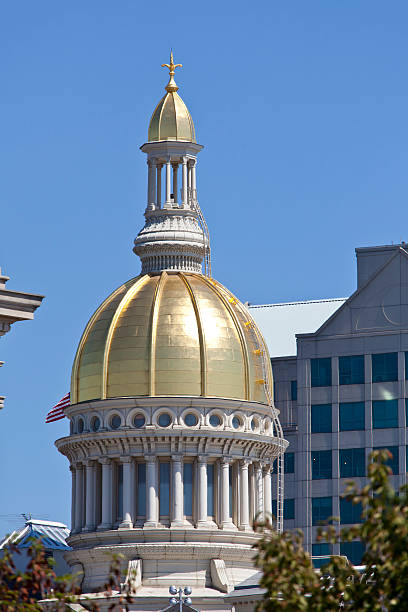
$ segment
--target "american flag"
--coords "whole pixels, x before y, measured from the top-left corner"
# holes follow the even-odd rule
[[[48,413],[44,422],[48,423],[56,421],[65,418],[64,408],[70,405],[70,393],[68,392]]]

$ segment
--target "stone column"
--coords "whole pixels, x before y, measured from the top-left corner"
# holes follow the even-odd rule
[[[229,473],[231,460],[228,458],[223,458],[220,463],[221,469],[221,529],[229,529],[234,528],[231,517],[231,513],[229,501]]]
[[[172,478],[173,500],[173,507],[171,527],[180,527],[184,525],[183,493],[183,471],[182,455],[176,455],[172,457]]]
[[[157,475],[157,465],[155,456],[147,455],[149,456],[145,456],[146,462],[146,520],[143,527],[156,527],[158,523],[158,498]]]
[[[94,461],[88,460],[85,465],[86,465],[86,509],[85,513],[86,519],[84,531],[93,531],[95,528],[95,501],[94,497],[95,487],[95,470]]]
[[[249,482],[248,471],[250,460],[244,459],[239,462],[240,476],[240,522],[239,529],[243,531],[248,531],[251,529],[249,519]]]
[[[264,505],[264,514],[265,520],[272,522],[272,506],[271,483],[271,468],[270,464],[265,464],[263,467],[263,483]]]
[[[256,520],[260,521],[264,521],[264,510],[263,487],[263,478],[262,467],[260,463],[257,463],[255,467],[255,483],[256,489],[255,493],[256,509]]]
[[[162,191],[161,182],[162,168],[162,164],[158,163],[157,166],[157,197],[156,195],[157,208],[161,208],[161,195]]]
[[[101,503],[102,511],[101,522],[97,529],[112,529],[112,461],[108,458],[103,458],[99,460],[102,465],[102,505]]]
[[[155,210],[156,206],[156,163],[155,159],[150,159],[147,161],[148,167],[148,186],[147,209],[149,210]]]
[[[193,198],[196,198],[196,161],[195,159],[192,163],[191,174],[191,184],[192,194]]]
[[[81,532],[83,525],[83,506],[84,502],[83,495],[84,484],[83,475],[83,465],[77,463],[75,467],[76,469],[76,480],[75,509],[75,533]]]
[[[71,533],[75,533],[75,515],[76,509],[75,511],[76,505],[76,469],[74,465],[70,465],[71,477]]]
[[[177,165],[176,163],[172,165],[173,171],[173,200],[174,204],[178,204],[178,163]]]
[[[122,521],[119,526],[120,529],[129,529],[133,527],[133,513],[132,509],[133,489],[131,457],[124,457],[120,459],[123,466],[123,510]]]
[[[204,456],[198,456],[198,493],[197,516],[197,527],[204,527],[208,525],[207,508],[207,458]]]
[[[187,158],[183,156],[182,163],[182,204],[183,208],[187,208],[188,206],[187,185]]]
[[[164,209],[165,207],[167,209],[172,207],[171,196],[171,164],[170,157],[168,157],[166,163],[166,174],[165,191],[166,197],[164,205]]]

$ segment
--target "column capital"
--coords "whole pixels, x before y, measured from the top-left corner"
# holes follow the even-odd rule
[[[232,464],[233,462],[233,458],[229,457],[222,457],[221,460],[221,465],[225,466],[228,465],[228,466]]]
[[[242,469],[248,469],[249,465],[251,465],[252,461],[250,458],[249,458],[246,457],[239,460],[239,463]]]
[[[183,454],[172,454],[171,456],[172,462],[182,462],[183,460]]]
[[[202,463],[206,464],[208,461],[208,456],[206,455],[198,455],[197,458],[198,463]]]
[[[83,462],[83,463],[86,467],[87,468],[91,468],[95,466],[96,462],[94,459],[88,459]]]
[[[128,456],[121,456],[119,459],[119,461],[123,464],[127,463],[131,463],[132,461],[132,457]]]
[[[76,469],[82,469],[84,466],[84,462],[81,460],[74,462],[73,465],[75,468]]]
[[[145,461],[149,463],[155,463],[157,460],[157,456],[154,454],[146,454],[145,456],[144,454]]]
[[[265,461],[262,465],[262,469],[264,474],[270,474],[272,469],[272,468],[270,464],[271,463],[267,463]]]
[[[102,457],[98,459],[98,462],[103,465],[108,465],[112,463],[112,459],[108,457]]]
[[[188,165],[191,167],[195,166],[196,162],[196,159],[192,158],[189,158],[188,161]]]

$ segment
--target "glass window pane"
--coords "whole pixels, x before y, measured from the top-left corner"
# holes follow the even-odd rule
[[[312,405],[311,410],[311,432],[315,433],[332,432],[332,408],[331,404],[319,404],[317,405]]]
[[[407,381],[408,377],[408,352],[405,352],[405,378]]]
[[[288,499],[284,499],[284,512],[283,512],[285,521],[286,520],[291,520],[295,518],[295,501],[292,497]]]
[[[363,543],[359,541],[354,541],[352,542],[340,542],[340,555],[346,556],[353,565],[361,565],[363,554],[364,556],[365,547]]]
[[[372,354],[372,382],[382,382],[398,380],[398,353],[385,353],[383,354]]]
[[[398,446],[383,446],[379,447],[375,447],[374,450],[377,450],[388,449],[391,454],[392,454],[392,458],[388,459],[386,463],[386,465],[387,465],[391,468],[393,475],[398,475],[399,473],[399,451]]]
[[[284,457],[284,473],[294,473],[294,466],[295,456],[294,452],[285,452]]]
[[[365,406],[364,402],[352,402],[350,403],[340,403],[339,410],[339,423],[340,431],[363,430],[365,429]]]
[[[118,463],[117,468],[117,520],[122,520],[123,514],[123,465]]]
[[[185,516],[191,517],[193,513],[193,463],[185,463],[183,467],[183,484],[184,506],[184,512]]]
[[[357,477],[364,477],[366,473],[365,464],[365,448],[356,448],[352,449],[342,449],[339,451],[340,473],[340,478]]]
[[[358,355],[354,356],[345,356],[339,357],[339,385],[354,384],[362,384],[365,382],[364,371],[364,355]]]
[[[332,382],[331,367],[331,358],[320,358],[316,359],[311,359],[311,387],[331,386]]]
[[[361,503],[354,504],[346,499],[340,497],[340,522],[342,525],[347,524],[355,524],[363,522],[362,515],[361,517],[363,508]]]
[[[137,516],[146,516],[146,463],[138,463],[137,466]]]
[[[293,380],[292,382],[291,380],[291,400],[293,401],[297,401],[297,380]]]
[[[208,464],[207,467],[207,515],[211,517],[214,516],[214,464]]]
[[[398,427],[398,402],[397,398],[392,400],[378,400],[372,402],[372,408],[373,428],[377,429],[380,428],[394,428]]]
[[[314,451],[311,453],[312,471],[312,479],[328,479],[332,478],[332,450],[327,450],[325,451]]]
[[[275,519],[276,519],[277,515],[277,503],[276,499],[273,499],[272,502],[272,514]],[[284,506],[286,502],[286,500],[285,499],[284,502]]]
[[[333,514],[332,509],[332,497],[313,497],[312,500],[312,525],[314,526],[319,524],[323,521],[327,521]]]
[[[331,554],[331,545],[326,542],[321,543],[317,543],[312,545],[312,557],[325,557],[318,559],[312,559],[314,567],[318,569],[328,562],[330,558],[328,558]]]
[[[160,516],[167,517],[170,515],[170,463],[166,462],[167,463],[159,463],[159,512]]]

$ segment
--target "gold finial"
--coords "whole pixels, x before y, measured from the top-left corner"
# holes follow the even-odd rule
[[[179,89],[174,80],[175,69],[178,67],[182,67],[182,64],[174,64],[173,57],[173,53],[171,50],[170,57],[170,63],[168,64],[162,64],[162,67],[166,67],[169,68],[169,72],[170,78],[168,83],[166,87],[165,88],[169,93],[171,92],[175,92]]]

